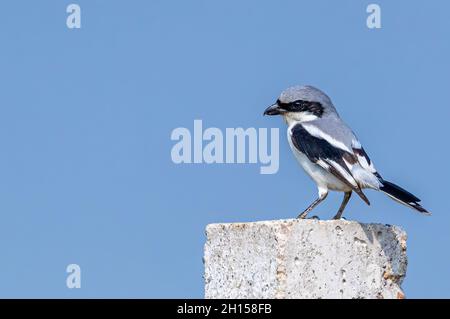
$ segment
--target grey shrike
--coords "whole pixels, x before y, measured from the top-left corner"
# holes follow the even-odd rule
[[[313,180],[317,184],[319,197],[297,217],[305,218],[310,211],[326,198],[329,190],[344,192],[344,199],[334,219],[340,219],[353,191],[366,203],[370,205],[369,201],[362,190],[368,188],[383,192],[393,199],[424,214],[431,214],[419,204],[420,199],[398,186],[383,179],[374,166],[358,139],[349,127],[342,121],[329,97],[318,89],[311,86],[294,86],[283,91],[276,102],[265,110],[264,115],[281,115],[288,125],[288,142],[296,158],[305,171]]]

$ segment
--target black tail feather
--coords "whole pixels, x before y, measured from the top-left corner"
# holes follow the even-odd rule
[[[422,213],[430,215],[432,214],[429,212],[419,204],[421,200],[409,192],[405,190],[399,186],[385,180],[381,180],[383,186],[379,189],[382,191],[393,199],[401,203]]]

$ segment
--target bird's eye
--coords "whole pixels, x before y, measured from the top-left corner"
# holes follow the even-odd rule
[[[299,100],[298,101],[294,101],[292,104],[294,110],[297,111],[301,111],[303,107],[304,104],[303,101]]]

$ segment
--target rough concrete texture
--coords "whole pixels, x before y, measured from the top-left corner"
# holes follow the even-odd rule
[[[407,263],[406,248],[406,233],[398,227],[378,224],[363,224],[353,221],[337,220],[327,221],[295,219],[246,223],[220,224],[209,224],[206,229],[207,240],[204,253],[205,273],[205,298],[405,298],[400,286],[406,274]]]

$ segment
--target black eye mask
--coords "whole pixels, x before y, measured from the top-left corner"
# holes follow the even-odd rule
[[[324,111],[324,109],[320,102],[313,102],[301,100],[297,100],[289,103],[284,103],[279,100],[277,100],[277,105],[283,110],[287,112],[309,112],[319,117],[321,117]]]

